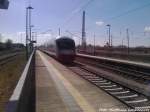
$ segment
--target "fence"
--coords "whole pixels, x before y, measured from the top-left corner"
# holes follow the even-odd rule
[[[22,74],[14,91],[6,107],[6,112],[34,112],[35,110],[34,111],[35,107],[34,109],[35,103],[35,51],[33,51],[30,57]]]

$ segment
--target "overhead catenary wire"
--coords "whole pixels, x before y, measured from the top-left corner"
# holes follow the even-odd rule
[[[76,8],[71,12],[71,16],[68,17],[61,26],[64,26],[62,27],[66,26],[65,27],[68,26],[70,21],[71,21],[75,18],[72,17],[76,16],[74,15],[80,12],[88,6],[91,2],[96,1],[94,0],[89,0],[81,6]],[[66,23],[67,23],[67,24],[66,25]]]
[[[150,6],[150,3],[149,3],[142,5],[132,9],[126,11],[121,13],[121,14],[108,18],[104,19],[106,20],[106,22],[111,20],[111,21],[122,17],[134,12],[138,11],[149,6]],[[88,6],[92,1],[95,1],[93,0],[89,0],[86,4],[88,5],[85,5],[85,7],[82,7],[74,10],[71,12],[75,12],[73,13],[72,14],[64,23],[65,25],[62,26],[67,27],[69,25],[70,21],[71,21],[75,18],[73,18],[77,12],[78,13],[82,11],[82,9],[83,9]],[[85,29],[87,30],[92,29],[89,27],[87,28]],[[91,27],[95,27],[93,26],[95,25],[91,26]],[[142,32],[140,33],[145,33],[143,32]],[[111,24],[110,21],[109,23]],[[130,28],[129,25],[128,27]]]
[[[110,18],[107,20],[111,20],[116,19],[129,14],[131,13],[139,10],[147,7],[150,6],[150,3],[146,4],[145,4],[136,8],[129,10],[118,15]]]
[[[136,11],[138,11],[149,6],[150,6],[150,3],[146,3],[148,4],[145,4],[141,6],[135,8],[124,12],[118,15],[108,18],[105,19],[106,23],[107,22],[111,20],[111,21],[119,18],[127,15]],[[88,26],[88,30],[92,28],[93,26],[89,27]],[[88,16],[89,16],[89,15],[88,14]],[[110,23],[111,22],[109,22],[109,23]]]

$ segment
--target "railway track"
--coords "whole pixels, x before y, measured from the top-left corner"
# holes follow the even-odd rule
[[[103,64],[99,65],[99,64],[96,66],[108,69],[118,73],[123,76],[127,78],[130,78],[131,80],[131,78],[141,83],[148,84],[150,79],[150,73],[142,72],[143,71],[138,71],[133,69],[125,68],[123,67],[110,65],[106,64]]]
[[[144,95],[134,90],[124,86],[118,83],[108,79],[104,77],[98,73],[91,69],[87,68],[83,65],[85,64],[77,63],[76,62],[75,66],[69,67],[69,69],[70,69],[77,74],[83,78],[87,80],[91,83],[95,85],[103,90],[114,97],[122,102],[131,108],[137,111],[144,112],[150,112],[150,99]]]
[[[8,55],[2,56],[0,58],[0,66],[2,66],[9,62],[13,60],[13,58],[20,54],[20,52],[16,52],[18,53],[13,53]]]
[[[98,60],[94,59],[88,60],[88,57],[87,60],[85,56],[85,58],[82,57],[79,61],[78,56],[76,60],[75,59],[75,64],[67,67],[83,78],[87,80],[91,83],[95,85],[99,88],[100,88],[109,94],[122,102],[132,109],[134,110],[131,112],[150,112],[150,99],[149,95],[147,96],[144,92],[144,95],[142,91],[138,91],[138,90],[132,87],[128,87],[131,85],[124,85],[122,81],[120,82],[110,78],[106,77],[106,74],[103,74],[103,72],[100,72],[96,71],[96,69],[103,68],[107,70],[107,71],[120,73],[120,74],[129,78],[130,79],[134,79],[142,82],[143,84],[144,82],[149,80],[149,72],[132,69],[132,66],[128,67],[127,64],[125,67],[123,64],[119,64],[122,66],[120,66],[116,64],[102,62]],[[92,68],[97,68],[95,69],[90,69]],[[90,66],[92,67],[89,67]]]
[[[94,66],[108,70],[118,73],[120,73],[118,74],[126,78],[132,79],[138,82],[145,84],[149,84],[150,78],[150,71],[144,71],[137,69],[133,68],[135,67],[132,68],[121,66],[113,64],[103,63],[102,61],[102,63],[94,61],[90,61],[89,59],[89,61],[81,59],[79,59],[79,61],[85,63],[89,65]]]

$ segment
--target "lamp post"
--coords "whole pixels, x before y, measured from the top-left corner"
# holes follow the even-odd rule
[[[26,58],[28,61],[28,6],[26,9]]]
[[[34,26],[35,25],[31,25],[30,28],[30,41],[32,41],[32,29]]]
[[[32,32],[31,29],[33,26],[31,24],[31,10],[34,9],[30,6],[26,7],[26,57],[28,61],[29,53],[31,53],[31,38],[32,34],[30,33]],[[30,37],[30,38],[29,39],[29,37]]]
[[[130,42],[129,38],[130,40],[129,35],[129,29],[127,27],[126,31],[127,35],[127,39],[128,51],[127,49],[128,54],[128,56],[130,51],[128,50],[130,50],[129,47],[129,40]]]
[[[94,46],[93,44],[94,50],[94,56],[96,54],[95,49],[95,33],[94,35]]]
[[[33,44],[31,39],[32,37],[32,27],[33,27],[35,26],[31,25],[31,10],[34,8],[30,6],[28,7],[29,11],[29,27],[30,37],[29,42],[30,40],[30,55],[32,52],[33,48]]]
[[[110,35],[111,31],[110,32],[111,25],[109,24],[105,25],[108,26],[108,40],[109,48],[111,46],[110,41],[111,43],[111,33]]]
[[[33,50],[33,46],[32,35],[32,28],[35,26],[31,25],[30,26],[30,40],[29,38],[30,44],[30,54],[31,54]]]

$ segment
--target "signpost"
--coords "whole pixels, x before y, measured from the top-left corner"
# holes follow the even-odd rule
[[[0,0],[0,9],[8,9],[9,3],[9,1],[7,0]]]

